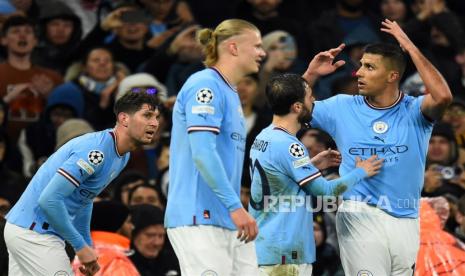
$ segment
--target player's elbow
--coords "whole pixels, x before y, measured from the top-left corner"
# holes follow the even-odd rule
[[[435,97],[434,98],[437,105],[443,106],[447,106],[451,104],[453,100],[453,96],[448,86],[447,86],[443,89],[442,93],[436,93],[439,94]]]

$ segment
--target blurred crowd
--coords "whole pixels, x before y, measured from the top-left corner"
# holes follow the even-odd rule
[[[159,131],[152,144],[134,152],[125,171],[110,184],[95,204],[91,228],[93,238],[100,253],[116,246],[113,257],[100,260],[142,275],[179,275],[179,266],[163,227],[163,214],[169,182],[168,178],[171,119],[171,111],[178,91],[189,76],[204,67],[201,46],[195,41],[195,31],[202,27],[213,27],[226,18],[242,18],[254,24],[262,31],[264,51],[268,54],[258,74],[246,76],[237,87],[247,124],[247,153],[257,134],[271,122],[271,114],[264,99],[264,86],[273,75],[287,72],[303,74],[308,62],[316,53],[345,43],[346,47],[338,58],[346,61],[345,65],[333,74],[321,78],[314,87],[314,95],[319,101],[340,93],[357,94],[357,72],[364,45],[375,42],[393,42],[391,37],[381,33],[381,19],[386,18],[397,21],[412,40],[445,77],[454,95],[454,102],[434,128],[428,152],[423,197],[445,196],[450,205],[450,214],[443,228],[465,243],[465,0],[336,0],[317,1],[293,0],[0,0],[0,215],[4,216],[19,197],[30,179],[43,162],[58,148],[71,139],[84,133],[112,128],[114,123],[113,104],[125,91],[139,87],[155,89],[162,100]],[[313,275],[344,275],[338,262],[338,249],[333,213],[318,213],[313,217],[317,254]],[[330,136],[316,129],[299,131],[299,136],[312,156],[335,145]],[[411,63],[401,84],[403,94],[418,95],[428,93]],[[241,196],[244,206],[248,206],[250,194],[249,163],[245,160]],[[0,270],[6,273],[7,253],[0,242]],[[328,178],[338,177],[337,167],[324,171]]]

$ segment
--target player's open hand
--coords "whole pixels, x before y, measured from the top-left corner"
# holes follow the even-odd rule
[[[331,167],[335,167],[340,165],[342,159],[341,154],[337,151],[330,148],[326,150],[321,152],[316,155],[311,159],[311,163],[320,170],[323,170]]]
[[[378,155],[372,155],[371,157],[365,160],[361,160],[360,157],[356,157],[356,167],[364,169],[368,176],[369,177],[373,176],[379,173],[380,170],[383,164],[384,159],[378,159]]]
[[[240,208],[235,210],[230,213],[234,224],[236,225],[238,232],[237,238],[243,241],[249,242],[254,240],[258,234],[258,227],[254,218],[243,208]]]
[[[401,28],[396,21],[392,21],[388,19],[386,19],[382,22],[382,26],[381,31],[391,34],[399,43],[401,48],[405,51],[408,52],[412,47],[416,47],[414,45],[406,34]]]
[[[333,72],[345,64],[345,61],[341,60],[334,62],[335,57],[345,48],[345,44],[340,44],[337,48],[333,48],[319,53],[311,60],[308,66],[307,70],[303,75],[313,75],[319,77],[329,74]]]

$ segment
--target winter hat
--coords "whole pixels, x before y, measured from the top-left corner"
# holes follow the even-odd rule
[[[126,220],[129,215],[129,209],[123,204],[119,202],[113,201],[101,201],[93,203],[93,207],[91,221],[91,231],[99,231],[116,232],[123,224]]]
[[[159,208],[152,205],[146,204],[137,205],[131,206],[131,212],[132,220],[134,227],[132,234],[132,238],[136,237],[139,232],[149,226],[156,225],[164,225],[164,215],[163,211]]]
[[[440,122],[442,123],[437,123],[433,128],[431,136],[440,136],[444,137],[449,141],[451,141],[455,143],[455,136],[454,131],[451,125],[447,123],[444,123]]]
[[[116,101],[133,88],[142,87],[155,87],[159,96],[160,100],[164,101],[167,97],[167,88],[153,76],[147,73],[138,73],[127,76],[120,83],[118,89],[115,99]]]
[[[90,124],[86,121],[82,119],[67,119],[63,124],[58,127],[56,137],[56,149],[60,148],[63,145],[70,140],[81,135],[95,131]]]
[[[263,37],[263,48],[265,51],[269,51],[271,46],[279,42],[285,44],[285,47],[290,48],[294,48],[294,51],[296,48],[296,44],[295,40],[293,36],[287,32],[280,30],[279,30],[271,32]]]

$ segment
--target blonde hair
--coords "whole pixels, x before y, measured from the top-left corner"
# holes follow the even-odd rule
[[[202,45],[204,49],[205,59],[204,64],[207,66],[213,66],[218,60],[218,45],[222,42],[228,39],[233,36],[241,34],[244,30],[248,29],[250,30],[259,31],[257,27],[251,23],[247,21],[239,19],[229,19],[220,23],[214,30],[207,28],[202,29],[196,32],[196,37],[198,42]]]

